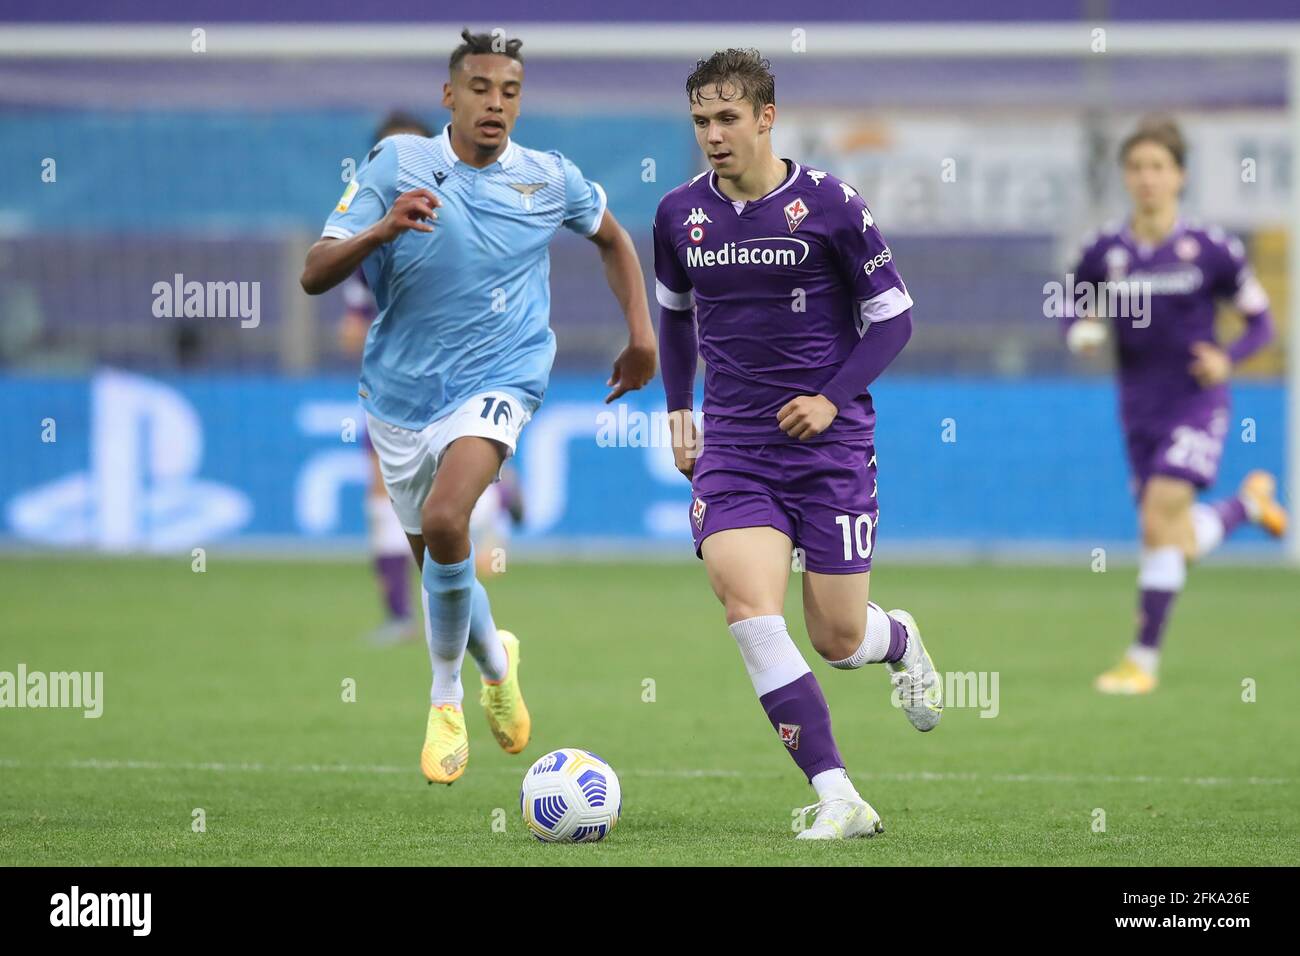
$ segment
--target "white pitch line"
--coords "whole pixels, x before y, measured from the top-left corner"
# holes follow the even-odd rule
[[[917,771],[902,773],[852,772],[854,779],[899,782],[942,783],[1119,784],[1176,784],[1196,786],[1287,786],[1295,783],[1291,778],[1168,777],[1144,775],[1133,776],[1060,774],[1047,773],[997,774]],[[133,770],[184,772],[311,774],[315,773],[416,775],[415,766],[335,764],[309,764],[281,765],[256,762],[165,762],[141,760],[87,759],[39,763],[0,757],[0,767],[18,769]],[[623,777],[652,777],[681,779],[704,778],[774,778],[786,775],[771,771],[745,771],[721,769],[685,769],[630,768],[617,771]],[[478,773],[517,774],[519,769],[494,766]]]

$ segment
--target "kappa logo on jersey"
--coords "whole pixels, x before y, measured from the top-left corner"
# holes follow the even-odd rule
[[[354,178],[349,183],[344,192],[340,198],[336,207],[337,212],[342,213],[347,211],[359,188],[359,184],[358,180]]]
[[[691,511],[692,517],[698,529],[702,531],[703,521],[707,505],[702,498],[696,498]]]
[[[707,215],[702,208],[694,207],[691,211],[687,218],[683,221],[682,225],[699,226],[706,222],[711,224],[712,220]]]
[[[799,741],[801,730],[801,725],[784,723],[778,723],[778,732],[781,740],[791,751],[797,751],[799,746]]]
[[[533,207],[533,195],[547,184],[543,182],[541,183],[509,183],[510,187],[521,193],[521,202],[522,208],[526,211],[532,211]]]
[[[844,200],[846,204],[853,197],[857,196],[857,192],[852,187],[845,183],[841,182],[840,186],[844,194]]]
[[[802,201],[802,199],[797,198],[784,207],[784,211],[789,228],[791,232],[795,231],[808,215],[809,211],[807,207]]]
[[[868,209],[864,206],[862,213],[862,233],[866,233],[867,229],[875,223]]]
[[[1186,235],[1179,238],[1175,243],[1174,250],[1176,255],[1183,261],[1192,261],[1196,258],[1200,251],[1200,247],[1195,238],[1189,235]]]
[[[827,173],[821,171],[811,170],[807,170],[807,175],[814,181],[815,185],[820,186],[821,182],[825,177]]]

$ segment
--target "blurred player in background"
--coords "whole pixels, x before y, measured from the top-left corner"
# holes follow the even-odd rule
[[[883,829],[879,816],[851,784],[833,736],[830,712],[817,680],[788,633],[783,604],[794,553],[802,556],[805,619],[811,644],[834,668],[849,669],[884,661],[905,713],[916,728],[928,732],[942,716],[942,688],[912,615],[869,603],[869,577],[878,517],[873,405],[867,387],[901,351],[911,335],[911,300],[862,196],[835,176],[776,156],[771,144],[775,91],[768,63],[754,50],[729,50],[700,61],[686,84],[697,141],[711,168],[662,198],[654,223],[656,293],[661,310],[661,360],[677,468],[692,481],[691,524],[695,545],[771,726],[817,793],[816,818],[799,839],[869,837]],[[694,373],[700,354],[706,364],[701,451],[692,412]]]
[[[373,569],[384,600],[386,620],[369,634],[369,641],[380,644],[395,643],[415,636],[416,629],[410,610],[410,589],[411,547],[389,499],[373,446],[363,424],[361,442],[371,466],[371,478],[368,486],[365,504]],[[342,351],[349,356],[361,356],[371,324],[377,315],[377,306],[360,268],[342,283],[345,310],[339,326],[339,340]],[[426,137],[432,136],[431,130],[418,118],[402,112],[395,112],[387,116],[376,131],[371,144],[377,143],[390,136],[403,133]]]
[[[389,498],[374,448],[363,425],[361,442],[372,468],[366,499],[366,509],[373,568],[384,602],[387,619],[367,636],[372,643],[387,645],[416,637],[416,628],[410,613],[409,578],[412,565],[410,545]],[[470,523],[470,534],[475,544],[476,573],[481,579],[494,573],[494,556],[509,536],[510,525],[523,522],[523,502],[521,490],[512,468],[504,466],[501,481],[488,487],[475,506]],[[342,284],[345,310],[339,326],[339,343],[344,355],[360,357],[371,325],[377,314],[377,306],[360,268]],[[397,110],[385,117],[371,141],[377,143],[390,136],[404,133],[429,138],[433,132],[417,117]]]
[[[1169,119],[1153,118],[1144,121],[1121,145],[1120,160],[1133,207],[1127,223],[1105,231],[1088,243],[1073,273],[1080,289],[1096,289],[1095,302],[1109,302],[1115,289],[1127,289],[1131,315],[1067,315],[1067,344],[1077,354],[1095,353],[1113,330],[1117,343],[1121,416],[1140,514],[1139,622],[1135,640],[1120,663],[1096,679],[1097,690],[1114,694],[1144,694],[1156,688],[1161,639],[1173,602],[1184,585],[1187,561],[1205,555],[1242,524],[1250,520],[1277,537],[1284,533],[1288,517],[1275,498],[1275,477],[1263,471],[1250,472],[1235,495],[1207,503],[1196,502],[1197,493],[1215,484],[1228,428],[1229,382],[1233,366],[1263,347],[1273,335],[1268,300],[1246,260],[1243,244],[1218,228],[1193,225],[1180,218],[1179,201],[1184,182],[1186,144],[1177,126]],[[1245,332],[1226,349],[1214,340],[1216,302],[1229,299],[1245,316]],[[1149,288],[1146,313],[1138,316],[1131,303]]]
[[[640,265],[630,238],[606,207],[605,192],[560,154],[522,148],[509,138],[519,115],[523,76],[521,41],[465,32],[451,56],[442,102],[452,121],[437,137],[395,135],[374,146],[327,221],[322,237],[309,251],[301,281],[308,294],[324,293],[361,267],[380,309],[367,337],[358,389],[388,492],[422,570],[422,596],[433,679],[421,768],[431,782],[452,783],[464,773],[469,743],[462,708],[461,664],[468,648],[484,677],[480,699],[497,742],[511,754],[524,750],[532,724],[518,682],[519,641],[493,624],[486,591],[477,579],[469,529],[472,509],[515,449],[519,433],[541,403],[555,354],[555,336],[549,325],[549,243],[562,225],[591,239],[599,250],[606,278],[627,320],[630,342],[615,361],[607,402],[647,383],[654,373],[655,349]]]

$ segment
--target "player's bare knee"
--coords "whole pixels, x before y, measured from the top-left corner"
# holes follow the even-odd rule
[[[1140,527],[1143,546],[1148,548],[1161,546],[1164,542],[1166,521],[1156,509],[1144,506],[1140,515]]]
[[[727,624],[730,625],[757,617],[771,615],[780,615],[783,611],[778,607],[772,607],[764,602],[756,601],[746,597],[727,596],[723,601]]]
[[[846,620],[836,622],[808,622],[808,630],[810,641],[813,647],[824,660],[831,661],[843,660],[853,655],[861,644],[865,635],[865,624],[860,629]]]
[[[438,501],[431,499],[423,507],[421,513],[421,531],[427,547],[437,560],[441,554],[453,553],[460,550],[468,539],[469,527],[469,514],[455,503]]]

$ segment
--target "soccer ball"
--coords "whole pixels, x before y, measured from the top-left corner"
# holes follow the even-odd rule
[[[613,768],[597,755],[577,748],[563,748],[547,754],[536,761],[524,775],[520,797],[523,819],[530,832],[542,842],[595,842],[603,839],[618,821],[621,811],[621,786]]]

